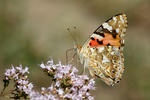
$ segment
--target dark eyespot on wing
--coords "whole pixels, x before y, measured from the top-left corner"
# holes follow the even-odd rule
[[[110,46],[110,43],[108,43],[107,46]]]
[[[115,73],[115,70],[112,70],[112,73]]]
[[[117,80],[115,79],[117,78],[113,78],[113,81]]]
[[[97,39],[98,44],[102,45],[103,43],[103,41],[100,41]]]
[[[115,40],[116,39],[116,35],[118,34],[112,34],[112,36]]]
[[[89,43],[90,46],[93,44]]]
[[[124,46],[124,44],[121,44],[121,46]]]
[[[89,39],[94,40],[96,39],[92,37]]]
[[[114,34],[119,34],[116,32],[117,31],[113,29],[112,32]]]

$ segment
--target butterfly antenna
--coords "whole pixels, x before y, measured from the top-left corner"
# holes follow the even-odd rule
[[[77,43],[77,41],[74,35],[72,34],[75,33],[71,31],[70,28],[67,28],[67,30],[72,39],[74,44],[76,45]],[[74,28],[75,29],[76,29],[75,25]]]
[[[67,28],[67,30],[73,41],[73,45],[76,46],[77,45],[77,41],[74,35],[72,34],[75,33],[71,31],[70,28]],[[71,48],[66,51],[66,64],[68,64],[68,55],[69,51],[71,51],[75,50],[75,47]],[[74,59],[74,57],[76,53],[75,53],[72,59]],[[74,25],[74,29],[76,29],[76,27]],[[72,60],[71,59],[71,61],[72,61]],[[70,61],[69,62],[70,64]]]

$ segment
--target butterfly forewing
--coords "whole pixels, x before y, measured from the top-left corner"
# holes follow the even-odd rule
[[[114,85],[114,83],[118,83],[121,80],[122,74],[124,70],[124,61],[123,54],[124,38],[127,25],[127,18],[125,14],[119,14],[111,18],[98,27],[92,34],[90,39],[88,39],[82,47],[77,46],[78,53],[80,57],[81,62],[84,63],[84,67],[88,67],[90,72],[92,76],[97,76],[101,78],[106,84],[110,85]]]
[[[94,32],[94,34],[104,37],[105,32],[106,33],[110,33],[114,39],[115,37],[116,39],[117,34],[121,40],[120,39],[120,43],[121,45],[119,46],[123,47],[124,45],[124,38],[127,26],[127,18],[125,14],[119,14],[115,16],[114,16],[100,25]]]

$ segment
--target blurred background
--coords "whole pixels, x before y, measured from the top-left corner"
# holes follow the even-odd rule
[[[78,43],[82,45],[85,41],[96,28],[103,22],[114,15],[124,12],[128,17],[128,26],[126,38],[124,51],[125,61],[125,66],[126,68],[123,77],[119,85],[114,87],[110,87],[106,85],[99,79],[96,80],[96,91],[92,92],[96,100],[150,100],[150,10],[150,0],[0,0],[0,92],[3,86],[2,80],[6,69],[11,67],[12,64],[16,66],[21,64],[29,67],[30,75],[29,77],[37,89],[40,89],[40,87],[48,87],[50,81],[46,75],[42,71],[39,66],[40,63],[45,62],[50,58],[54,59],[56,63],[61,60],[65,64],[65,54],[66,50],[74,46],[74,42],[72,38],[73,37],[76,38]],[[67,30],[68,27],[73,33],[71,37],[70,33]],[[0,99],[4,100],[4,98],[0,98]]]

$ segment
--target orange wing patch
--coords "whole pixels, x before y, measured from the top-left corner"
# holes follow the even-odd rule
[[[90,47],[97,47],[110,46],[108,45],[113,46],[120,47],[120,40],[119,35],[115,35],[113,36],[112,34],[108,33],[104,33],[104,38],[103,39],[99,39],[95,37],[91,37],[91,39],[89,43]]]

